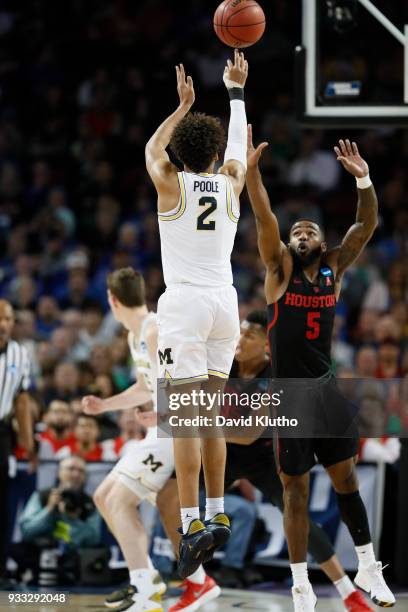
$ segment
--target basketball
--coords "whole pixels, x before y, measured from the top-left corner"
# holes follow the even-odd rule
[[[259,41],[263,34],[265,29],[265,15],[261,6],[254,0],[224,0],[218,7],[215,12],[213,22],[215,31],[219,39],[225,44],[231,47],[238,48],[243,48],[248,47]]]

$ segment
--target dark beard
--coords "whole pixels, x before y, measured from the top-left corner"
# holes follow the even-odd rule
[[[311,251],[307,255],[303,257],[298,254],[293,248],[289,246],[289,248],[294,260],[295,266],[304,269],[310,266],[320,259],[322,253],[321,246],[317,247]]]
[[[52,428],[56,431],[57,435],[62,435],[68,428],[68,426],[64,424],[55,424],[57,425],[52,425]]]

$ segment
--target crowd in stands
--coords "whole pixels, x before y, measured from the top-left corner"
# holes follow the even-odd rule
[[[208,4],[200,0],[177,3],[178,10],[163,0],[132,2],[125,0],[80,0],[64,4],[27,0],[24,6],[5,1],[0,9],[0,30],[3,42],[0,58],[0,296],[10,300],[16,310],[15,338],[28,348],[32,366],[32,409],[36,419],[40,461],[77,455],[87,461],[116,460],[127,445],[144,437],[143,428],[134,421],[132,410],[116,418],[106,415],[97,418],[82,415],[81,398],[88,392],[105,398],[125,389],[135,379],[125,333],[110,315],[106,295],[106,276],[109,270],[131,265],[144,272],[149,307],[153,309],[163,289],[155,196],[144,167],[144,146],[154,129],[177,104],[174,65],[182,60],[195,80],[198,110],[218,115],[227,126],[229,107],[222,80],[223,67],[230,52],[213,34]],[[338,137],[354,137],[368,163],[379,198],[379,225],[373,240],[345,276],[335,324],[333,359],[340,376],[382,380],[403,379],[403,383],[386,386],[388,413],[377,437],[408,432],[408,213],[406,169],[408,146],[407,132],[390,127],[349,132],[302,130],[295,120],[293,84],[293,48],[300,39],[300,17],[285,0],[273,0],[266,36],[246,54],[251,65],[246,95],[248,119],[254,124],[255,139],[270,142],[263,158],[262,171],[284,240],[292,223],[301,216],[318,221],[325,229],[328,244],[334,246],[354,221],[357,197],[354,182],[339,166],[332,149]],[[245,194],[233,258],[234,279],[239,295],[242,318],[254,308],[264,308],[263,269],[258,253],[255,226]],[[383,46],[370,47],[370,62],[360,57],[360,71],[382,91],[401,78],[389,68],[396,58],[375,60]],[[339,65],[327,58],[325,72],[340,71]],[[405,8],[401,5],[394,18],[403,19]],[[342,62],[353,72],[353,57]],[[25,458],[22,449],[16,448],[17,458]]]

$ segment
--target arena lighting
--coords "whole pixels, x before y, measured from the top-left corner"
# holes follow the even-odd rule
[[[327,16],[336,31],[341,34],[351,31],[357,24],[356,15],[357,9],[356,4],[356,0],[326,0],[327,10]]]

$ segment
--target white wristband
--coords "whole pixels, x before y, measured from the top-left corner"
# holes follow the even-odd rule
[[[368,174],[363,177],[356,177],[356,184],[358,189],[365,189],[371,186],[372,184],[369,174]]]

